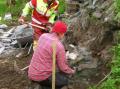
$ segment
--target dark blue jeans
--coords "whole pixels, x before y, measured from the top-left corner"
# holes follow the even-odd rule
[[[57,72],[56,75],[56,84],[55,82],[56,86],[56,89],[61,89],[62,87],[67,85],[68,83],[68,79],[67,75],[63,74],[64,73]],[[52,76],[49,77],[49,78],[43,81],[38,82],[37,80],[37,84],[38,83],[41,85],[42,89],[52,89]],[[34,82],[36,82],[35,80]]]

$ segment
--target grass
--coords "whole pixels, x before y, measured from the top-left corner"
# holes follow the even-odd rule
[[[15,6],[11,5],[13,6],[9,7],[6,5],[6,0],[0,0],[0,17],[2,17],[2,21],[1,19],[0,23],[6,23],[3,19],[3,18],[6,12],[7,13],[11,13],[12,15],[12,17],[14,21],[18,21],[18,19],[20,16],[22,12],[22,10],[24,7],[27,1],[28,0],[16,0],[16,2]]]
[[[6,0],[0,0],[0,16],[3,16],[7,9],[6,2]]]
[[[15,6],[12,6],[8,8],[8,6],[6,4],[6,0],[0,0],[0,17],[2,17],[3,18],[5,14],[6,13],[10,12],[12,15],[14,21],[17,21],[20,16],[22,12],[22,10],[24,7],[27,1],[28,3],[28,0],[16,0],[16,2]],[[66,5],[65,4],[65,0],[59,0],[60,4],[58,10],[59,10],[59,14],[63,14],[65,10]],[[3,19],[0,21],[4,23],[6,21],[3,21]],[[27,19],[31,18],[30,17],[30,14],[29,17]]]

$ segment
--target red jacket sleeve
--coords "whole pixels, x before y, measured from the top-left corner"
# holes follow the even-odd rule
[[[31,0],[30,2],[33,7],[36,8],[37,0]]]

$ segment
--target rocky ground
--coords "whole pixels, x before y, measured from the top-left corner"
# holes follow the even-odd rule
[[[100,80],[104,78],[110,71],[110,68],[106,67],[106,64],[110,62],[111,60],[112,55],[110,51],[109,51],[111,47],[115,44],[115,37],[117,30],[118,29],[116,24],[113,19],[114,15],[114,11],[113,2],[112,0],[100,0],[102,1],[94,0],[90,0],[84,1],[86,0],[73,1],[67,0],[68,4],[68,7],[63,19],[64,20],[68,23],[68,31],[63,42],[65,46],[69,63],[72,67],[77,67],[78,69],[77,73],[70,79],[68,87],[71,89],[86,89],[91,85],[99,84]],[[23,72],[19,70],[29,65],[32,53],[29,54],[30,45],[27,47],[24,43],[22,50],[20,47],[22,46],[18,45],[19,48],[12,47],[15,40],[8,40],[2,39],[0,43],[0,71],[0,89],[27,89],[30,84],[30,82],[27,77],[27,71]],[[5,32],[9,32],[3,30],[2,33],[2,37],[4,33]],[[71,2],[72,2],[72,7],[74,3],[74,7],[71,8]],[[4,37],[11,37],[11,35],[9,36],[4,35]]]

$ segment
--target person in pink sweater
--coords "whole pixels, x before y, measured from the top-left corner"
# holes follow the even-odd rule
[[[67,84],[68,81],[66,75],[73,74],[75,73],[75,70],[70,68],[68,65],[67,61],[64,47],[60,40],[64,37],[65,32],[67,31],[67,27],[65,23],[61,21],[57,21],[54,25],[51,32],[50,33],[46,33],[42,35],[41,36],[39,39],[37,48],[35,50],[32,57],[32,60],[31,60],[28,72],[28,75],[29,79],[40,83],[41,85],[50,87],[51,86],[52,70],[52,58],[53,52],[52,43],[55,42],[56,46],[56,65],[58,71],[60,71],[56,73],[56,87],[59,87],[60,88]]]

